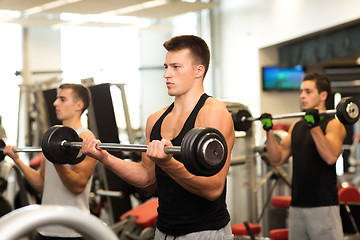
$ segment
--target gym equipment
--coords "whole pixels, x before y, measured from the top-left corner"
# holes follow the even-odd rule
[[[241,236],[249,236],[251,240],[256,240],[255,235],[258,235],[261,231],[261,226],[256,224],[253,224],[249,222],[244,221],[243,223],[237,223],[232,225],[232,232],[236,237]]]
[[[227,148],[226,141],[221,132],[213,128],[198,127],[190,130],[185,136],[181,143],[181,147],[177,146],[165,147],[164,151],[168,154],[173,154],[180,155],[186,168],[194,174],[204,176],[210,176],[215,174],[220,171],[225,163],[227,156]],[[76,164],[83,160],[84,156],[79,149],[81,149],[82,145],[81,140],[77,134],[72,128],[60,125],[56,125],[48,129],[43,136],[42,143],[41,143],[43,152],[46,158],[53,163],[64,164]],[[100,143],[98,147],[104,150],[123,151],[129,151],[146,152],[147,148],[147,145],[126,144]]]
[[[112,225],[109,227],[117,234],[121,240],[147,240],[154,239],[155,231],[155,225],[158,214],[157,212],[158,202],[158,198],[153,198],[141,204],[137,207],[132,209],[121,215],[119,222]]]
[[[289,230],[288,228],[284,228],[282,229],[274,229],[269,232],[269,235],[270,239],[275,240],[288,240]]]
[[[13,210],[11,205],[9,201],[1,194],[0,195],[0,218],[5,215],[12,211]]]
[[[133,129],[130,118],[125,89],[126,84],[115,84],[111,83],[95,84],[93,79],[91,78],[86,80],[82,79],[82,83],[88,86],[91,96],[91,104],[88,109],[88,127],[101,142],[122,143],[127,139],[128,143],[133,144],[137,141],[143,142],[144,131],[140,129],[137,130]],[[105,210],[108,216],[107,223],[110,225],[118,221],[121,215],[127,211],[133,208],[131,196],[134,187],[123,180],[111,170],[98,162],[96,169],[96,176],[93,180],[99,182],[101,188],[107,191],[122,192],[122,198],[116,197],[102,196],[99,198],[95,195],[94,201],[102,207],[100,209]],[[121,159],[129,159],[135,162],[141,162],[141,153],[133,152],[128,152],[110,151],[110,154]],[[121,105],[115,107],[113,103],[117,102],[114,97],[122,98],[122,108]],[[126,126],[118,126],[117,117],[125,120]],[[124,138],[120,136],[119,131],[127,132]],[[136,130],[140,134],[135,134]],[[119,114],[116,118],[115,113]],[[132,195],[137,198],[136,194]],[[117,112],[116,109],[121,111]]]
[[[288,209],[290,208],[291,200],[291,196],[287,196],[282,195],[278,196],[275,196],[271,198],[271,203],[273,207],[278,208],[284,209]],[[288,235],[289,229],[287,228],[274,228],[276,229],[272,229],[269,231],[269,235],[270,239],[275,240],[286,240],[288,239]],[[288,215],[288,213],[285,214]]]
[[[342,221],[343,229],[344,233],[349,234],[355,234],[356,236],[360,236],[359,227],[360,229],[359,218],[360,194],[359,190],[354,186],[350,185],[344,188],[340,188],[338,191],[338,195],[340,207],[340,214]]]
[[[6,199],[8,199],[13,209],[19,208],[34,203],[34,196],[27,186],[27,183],[25,178],[19,167],[12,161],[0,161],[0,178],[4,178],[6,182],[6,186],[2,186],[4,191],[2,194]]]
[[[336,115],[339,120],[344,124],[349,124],[349,125],[353,124],[358,121],[359,117],[359,107],[357,103],[355,98],[351,97],[342,98],[338,105],[337,104],[336,109],[329,110],[318,113],[321,115]],[[248,131],[251,127],[251,122],[256,121],[261,119],[259,117],[254,119],[251,115],[246,109],[241,109],[237,112],[232,114],[232,117],[234,122],[235,130],[240,131]],[[272,119],[279,119],[290,118],[303,117],[305,114],[305,112],[300,112],[296,113],[281,114],[272,116]]]
[[[26,234],[39,227],[49,225],[62,225],[73,229],[79,232],[87,239],[91,239],[96,240],[101,239],[114,240],[118,240],[116,234],[99,219],[93,215],[83,212],[77,208],[68,206],[36,205],[34,204],[12,211],[1,218],[0,223],[0,234],[2,240],[6,240],[19,239]]]

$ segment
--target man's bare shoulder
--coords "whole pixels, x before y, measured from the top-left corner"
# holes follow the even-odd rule
[[[204,105],[203,109],[207,111],[224,112],[222,111],[228,112],[226,105],[221,101],[219,99],[213,98],[208,98]]]
[[[199,112],[197,120],[197,123],[202,124],[209,125],[207,124],[211,125],[215,124],[216,125],[220,122],[226,123],[228,124],[232,124],[232,119],[230,114],[225,104],[221,101],[217,99],[213,98],[208,98],[204,105]]]
[[[155,123],[161,116],[166,110],[169,106],[167,106],[149,115],[149,117],[147,119],[146,127],[147,129],[151,129],[154,125]]]
[[[169,106],[167,106],[149,115],[148,120],[157,120],[166,110]]]
[[[82,139],[95,138],[94,134],[90,131],[85,131],[81,133],[80,132],[79,137],[81,137]]]

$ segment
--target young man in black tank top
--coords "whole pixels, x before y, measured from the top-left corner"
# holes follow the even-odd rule
[[[343,124],[332,116],[319,116],[319,112],[326,111],[326,101],[331,93],[331,88],[330,83],[325,75],[313,73],[305,76],[301,86],[300,97],[302,108],[306,112],[304,119],[297,121],[290,126],[287,136],[278,144],[274,136],[272,129],[271,115],[267,113],[261,115],[260,119],[263,124],[263,128],[267,131],[267,150],[269,155],[269,159],[272,165],[280,165],[291,156],[293,157],[292,196],[289,218],[289,240],[304,240],[308,239],[315,240],[338,240],[343,238],[342,224],[339,211],[337,189],[337,180],[335,164],[342,151],[342,145],[346,135],[346,131]]]
[[[164,65],[165,69],[164,78],[169,95],[174,97],[174,103],[150,115],[147,120],[146,129],[146,136],[147,152],[142,154],[142,163],[123,161],[111,155],[107,151],[96,149],[97,141],[84,139],[82,152],[97,159],[110,168],[119,176],[131,184],[140,188],[157,189],[159,198],[157,229],[155,239],[234,239],[231,232],[230,219],[225,203],[226,191],[226,178],[230,164],[230,156],[234,141],[234,125],[231,117],[226,107],[221,101],[207,96],[204,92],[203,81],[209,66],[210,54],[208,47],[204,40],[196,36],[186,35],[172,38],[164,43],[167,53]],[[183,137],[192,127],[214,127],[223,134],[227,142],[228,154],[226,162],[221,171],[213,176],[207,177],[193,175],[184,167],[183,163],[172,156],[164,153],[164,146],[179,145]]]

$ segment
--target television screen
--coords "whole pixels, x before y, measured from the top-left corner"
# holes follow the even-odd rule
[[[292,68],[284,68],[282,69],[277,66],[267,66],[262,68],[262,76],[263,90],[299,90],[301,85],[304,74],[304,68],[301,66],[296,66]]]

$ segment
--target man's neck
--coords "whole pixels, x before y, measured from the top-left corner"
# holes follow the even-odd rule
[[[81,127],[82,125],[80,119],[66,119],[68,120],[64,120],[62,121],[63,125],[70,127],[76,130],[77,129]]]
[[[179,96],[175,96],[174,104],[174,108],[173,111],[176,112],[180,112],[178,113],[190,111],[193,109],[200,98],[201,96],[204,92],[198,92],[195,94],[191,94]]]

